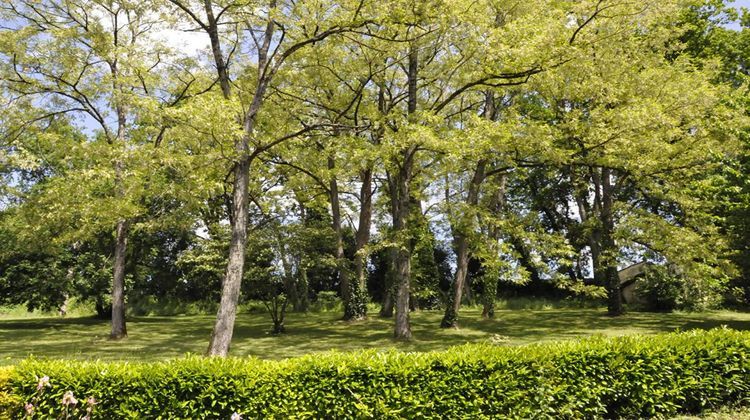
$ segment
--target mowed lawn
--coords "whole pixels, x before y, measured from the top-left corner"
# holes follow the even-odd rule
[[[708,329],[723,325],[740,330],[750,330],[750,314],[724,311],[703,313],[676,313],[668,314],[631,312],[619,318],[608,317],[604,309],[499,310],[494,320],[482,320],[478,309],[466,309],[461,312],[460,329],[442,329],[438,327],[442,313],[438,311],[422,311],[411,313],[414,341],[406,343],[391,340],[392,320],[373,317],[366,321],[351,323],[340,321],[340,313],[330,312],[301,314],[289,313],[286,321],[287,333],[279,336],[268,335],[270,323],[268,315],[263,313],[242,313],[238,315],[231,351],[232,356],[255,356],[268,359],[278,359],[331,350],[346,351],[361,349],[397,349],[405,351],[431,351],[471,342],[488,341],[502,345],[516,345],[555,340],[566,340],[599,334],[608,336],[632,334],[649,334],[699,328]],[[108,340],[108,322],[85,317],[73,318],[14,318],[0,315],[0,364],[11,364],[29,356],[61,358],[149,361],[178,357],[187,353],[203,353],[207,344],[214,316],[210,315],[162,317],[152,316],[130,318],[128,322],[129,338],[116,342]]]

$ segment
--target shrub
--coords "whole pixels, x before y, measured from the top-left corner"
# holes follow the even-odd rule
[[[317,295],[310,309],[315,312],[325,312],[340,311],[343,307],[343,303],[341,299],[337,295],[336,291],[320,291]]]
[[[0,420],[7,420],[11,419],[10,414],[22,404],[20,396],[13,394],[11,390],[11,375],[13,371],[13,367],[0,367]]]
[[[10,386],[20,402],[11,414],[19,418],[23,411],[22,402],[35,401],[35,412],[41,417],[61,415],[63,397],[71,391],[80,403],[68,410],[71,418],[82,418],[91,406],[81,403],[92,396],[97,402],[93,410],[93,418],[229,418],[235,412],[246,418],[644,418],[696,412],[728,405],[750,404],[750,333],[721,329],[675,334],[610,339],[594,338],[581,341],[516,347],[468,345],[434,353],[365,352],[350,354],[313,355],[276,362],[251,359],[189,357],[161,363],[145,364],[25,360],[11,372]],[[49,386],[37,391],[39,378],[49,375]]]
[[[667,267],[654,265],[648,266],[643,276],[636,281],[636,285],[635,292],[643,302],[644,309],[649,311],[666,312],[670,312],[677,308],[681,290],[683,286],[682,281],[679,277],[670,273]]]

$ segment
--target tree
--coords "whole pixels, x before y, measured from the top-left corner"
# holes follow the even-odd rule
[[[164,108],[175,105],[184,97],[190,85],[180,81],[181,67],[172,65],[174,56],[157,38],[159,2],[140,4],[116,0],[36,1],[17,0],[6,3],[1,10],[7,26],[3,29],[1,80],[10,100],[16,124],[7,125],[4,140],[23,150],[35,150],[37,158],[43,163],[45,150],[60,148],[66,154],[52,170],[54,175],[24,198],[45,224],[56,224],[55,229],[64,233],[56,238],[58,242],[85,240],[105,230],[114,229],[112,295],[112,339],[118,339],[127,336],[125,322],[125,279],[129,237],[149,211],[149,191],[158,191],[157,196],[167,198],[169,187],[159,191],[158,184],[164,182],[183,192],[194,185],[175,176],[183,155],[162,142],[166,128],[162,117]],[[45,125],[61,120],[79,128],[77,133],[50,132]],[[31,132],[43,132],[44,136],[28,141]],[[39,150],[40,139],[50,143]]]
[[[298,128],[276,136],[276,130],[267,130],[262,121],[261,111],[273,89],[270,89],[278,75],[284,71],[297,52],[337,34],[341,34],[366,25],[368,21],[363,15],[362,3],[352,1],[336,2],[334,7],[326,2],[302,3],[271,0],[262,5],[245,5],[235,2],[216,4],[208,0],[198,5],[187,1],[171,0],[189,22],[196,24],[208,35],[211,42],[212,54],[223,96],[226,100],[235,95],[242,101],[241,112],[235,115],[239,130],[235,139],[232,171],[233,179],[230,218],[232,229],[226,274],[222,286],[221,300],[207,354],[226,357],[230,346],[244,267],[244,254],[247,238],[251,164],[261,155],[279,144],[310,131],[315,127],[316,122],[301,121]],[[254,53],[237,72],[243,77],[236,94],[232,92],[230,61],[234,48],[225,56],[222,50],[220,25],[221,17],[230,17],[232,22],[242,22],[231,26],[239,38],[245,30],[246,40],[254,46]],[[248,77],[251,71],[255,77]]]
[[[668,60],[664,33],[659,29],[671,16],[668,7],[646,15],[638,26],[626,23],[640,33],[621,38],[621,26],[597,25],[599,36],[607,36],[610,42],[587,45],[589,59],[569,62],[558,71],[538,79],[537,92],[557,147],[564,152],[559,163],[569,178],[571,189],[568,199],[574,203],[587,238],[596,281],[608,289],[608,313],[617,315],[623,312],[617,271],[618,263],[626,248],[642,246],[681,266],[687,276],[706,281],[720,277],[716,241],[713,250],[697,245],[716,232],[703,216],[701,208],[704,204],[691,192],[697,186],[690,180],[716,163],[714,152],[731,148],[731,132],[720,129],[733,119],[732,113],[723,105],[724,91],[710,83],[710,74],[699,71],[686,59]]]

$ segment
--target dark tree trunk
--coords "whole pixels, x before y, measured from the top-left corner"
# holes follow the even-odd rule
[[[297,300],[296,305],[294,308],[296,312],[308,312],[310,304],[309,299],[309,290],[308,271],[306,267],[300,264],[299,273],[299,277],[298,284],[296,290],[296,298]]]
[[[360,190],[360,205],[358,229],[355,238],[355,251],[354,260],[355,278],[352,284],[352,302],[349,320],[361,320],[367,318],[366,258],[363,254],[364,248],[369,244],[372,215],[372,168],[368,167],[360,172],[361,189]]]
[[[302,259],[297,256],[290,255],[284,245],[285,238],[280,235],[277,239],[280,252],[280,259],[284,271],[283,280],[283,287],[286,296],[286,300],[292,305],[292,309],[296,311],[300,306],[300,301],[298,291],[298,281],[303,278],[303,268]],[[296,274],[294,269],[295,261],[292,259],[297,259],[296,263],[297,267]],[[294,249],[290,252],[296,252]],[[304,219],[304,214],[301,218]],[[306,279],[306,274],[304,276]]]
[[[204,0],[204,10],[206,14],[207,22],[206,28],[211,44],[212,52],[217,71],[218,79],[224,98],[227,99],[231,96],[231,88],[226,61],[223,55],[219,34],[218,24],[213,13],[212,2],[209,0]]]
[[[125,270],[128,235],[128,223],[124,220],[117,223],[116,232],[116,241],[114,255],[112,294],[112,313],[110,338],[115,340],[125,338],[127,334],[125,316]]]
[[[356,320],[365,318],[366,311],[358,277],[352,283],[349,266],[349,262],[345,255],[338,184],[334,174],[329,181],[329,201],[331,206],[332,220],[332,225],[336,239],[336,259],[338,276],[340,281],[342,298],[344,306],[344,320]],[[328,169],[331,170],[335,169],[335,158],[329,155],[328,162]]]
[[[607,288],[608,300],[608,314],[615,316],[620,315],[624,312],[623,307],[617,264],[618,251],[614,237],[614,216],[613,212],[614,198],[614,193],[611,176],[611,170],[605,167],[602,171],[602,202],[601,221],[602,233],[601,237],[603,254],[603,274]]]
[[[128,220],[118,220],[116,227],[116,232],[113,267],[112,300],[112,313],[110,339],[117,340],[127,337],[125,314],[125,279],[129,225]],[[118,121],[117,142],[125,147],[127,123],[126,109],[122,103],[117,103],[115,107]],[[124,162],[118,159],[114,164],[115,176],[115,195],[119,198],[125,197],[125,191],[123,177],[124,169]],[[116,92],[120,90],[117,59],[110,64],[113,81],[113,88]]]
[[[388,249],[387,256],[387,262],[388,268],[384,279],[385,283],[383,286],[383,300],[379,316],[385,318],[389,318],[393,317],[394,309],[394,287],[396,275],[395,263],[396,263],[396,247],[392,247]]]

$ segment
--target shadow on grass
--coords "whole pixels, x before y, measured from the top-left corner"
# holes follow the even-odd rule
[[[403,343],[392,339],[392,320],[373,317],[364,321],[352,323],[341,321],[340,314],[331,312],[300,314],[291,312],[286,320],[287,334],[276,336],[269,334],[270,320],[265,313],[243,313],[238,315],[231,352],[235,356],[255,356],[263,358],[277,359],[330,350],[348,351],[369,348],[415,351],[430,351],[471,342],[479,342],[501,335],[511,345],[557,340],[573,339],[596,334],[608,335],[647,334],[699,328],[708,329],[724,325],[740,330],[750,330],[750,314],[734,312],[684,313],[663,314],[632,312],[620,317],[609,317],[602,309],[500,310],[492,320],[481,319],[479,309],[462,310],[458,329],[442,329],[438,327],[442,313],[438,311],[419,311],[411,314],[414,341]],[[0,364],[8,364],[31,355],[41,357],[116,360],[136,360],[149,361],[177,357],[187,353],[201,354],[205,351],[214,319],[212,315],[165,317],[132,317],[128,322],[129,337],[120,341],[109,341],[109,322],[91,318],[49,318],[0,320]]]

